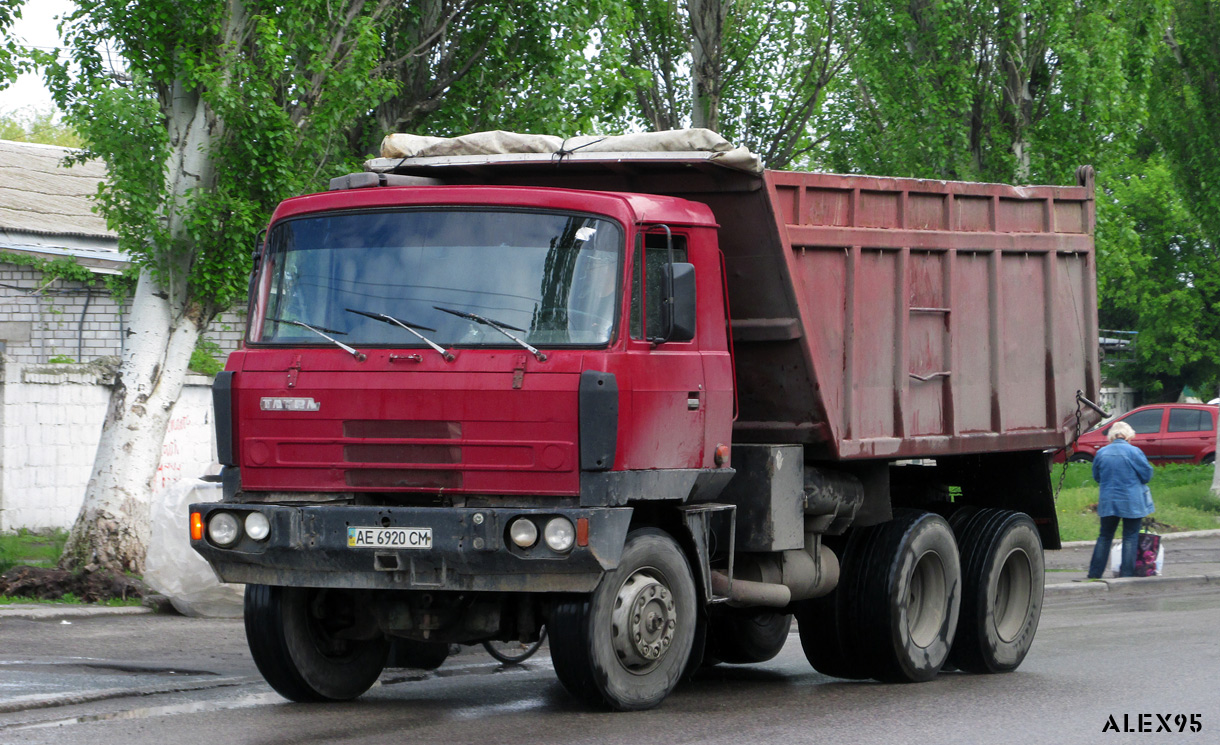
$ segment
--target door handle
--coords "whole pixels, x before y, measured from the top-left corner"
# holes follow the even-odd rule
[[[700,407],[700,391],[692,391],[688,393],[687,405],[689,411],[697,411]]]

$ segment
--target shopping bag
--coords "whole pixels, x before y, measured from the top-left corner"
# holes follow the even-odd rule
[[[1163,548],[1161,544],[1161,536],[1146,530],[1140,533],[1136,557],[1134,573],[1136,577],[1160,576],[1163,563]]]
[[[1164,548],[1160,536],[1145,529],[1139,535],[1134,575],[1138,577],[1157,576],[1162,575],[1164,556]],[[1116,577],[1120,576],[1121,562],[1121,540],[1114,542],[1110,551],[1107,569]]]

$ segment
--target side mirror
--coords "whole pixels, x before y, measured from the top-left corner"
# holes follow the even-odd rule
[[[694,265],[689,263],[673,263],[662,266],[662,287],[673,287],[673,296],[662,304],[662,325],[667,331],[662,341],[670,342],[686,342],[694,339],[696,331],[696,289]]]

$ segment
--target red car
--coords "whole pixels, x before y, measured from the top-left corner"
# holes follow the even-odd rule
[[[1108,444],[1107,434],[1111,425],[1117,421],[1125,421],[1137,433],[1132,443],[1141,449],[1154,465],[1173,462],[1212,464],[1215,460],[1217,437],[1217,416],[1220,407],[1201,404],[1154,404],[1139,407],[1081,436],[1073,449],[1068,449],[1068,460],[1072,462],[1091,462],[1098,449]],[[1062,463],[1064,451],[1059,451],[1054,460]]]

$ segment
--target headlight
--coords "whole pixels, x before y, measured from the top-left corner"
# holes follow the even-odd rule
[[[256,541],[262,541],[268,537],[270,530],[268,518],[262,512],[251,512],[247,516],[244,522],[245,530],[247,536]]]
[[[575,536],[574,527],[570,521],[562,517],[556,517],[549,521],[544,530],[544,539],[549,548],[557,552],[566,552],[572,548]]]
[[[538,538],[538,531],[536,526],[531,519],[522,517],[515,520],[510,525],[509,532],[511,540],[517,545],[522,548],[528,548],[534,545]]]
[[[208,535],[215,544],[222,546],[227,546],[236,542],[240,533],[240,527],[237,517],[227,512],[218,512],[210,517],[208,523]]]

